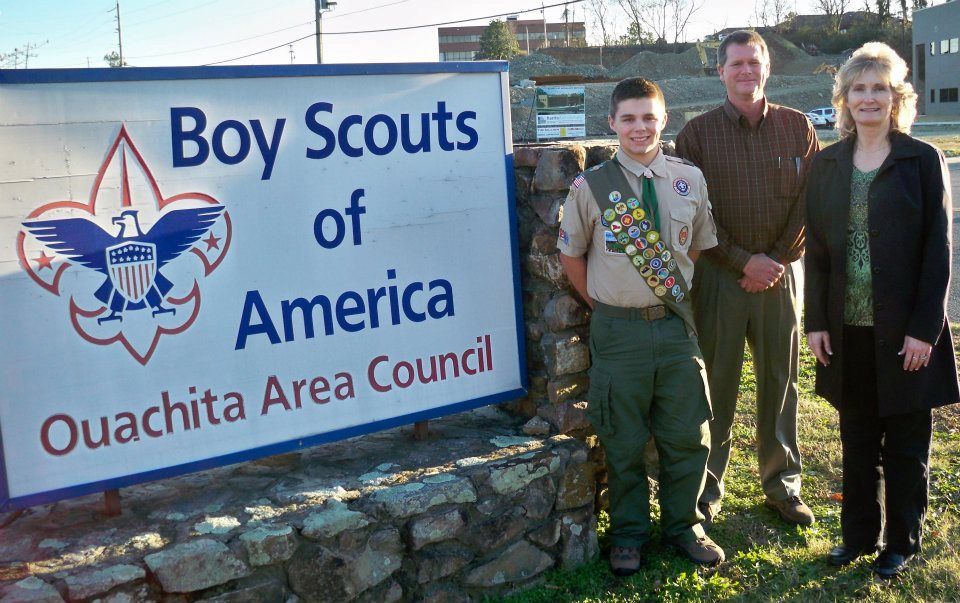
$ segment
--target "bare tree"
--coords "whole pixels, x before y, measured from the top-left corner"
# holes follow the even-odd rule
[[[674,33],[674,44],[676,49],[678,43],[683,36],[686,29],[693,15],[701,9],[705,5],[705,1],[699,4],[694,0],[668,0],[671,6],[672,12],[672,22]]]
[[[658,42],[665,42],[672,38],[676,44],[682,37],[694,14],[700,10],[705,4],[704,0],[648,0],[615,0],[626,14],[637,31],[649,30]]]
[[[815,0],[813,6],[818,9],[829,18],[832,28],[839,32],[841,25],[843,16],[850,4],[850,0]]]
[[[890,0],[876,0],[877,15],[879,23],[884,26],[888,20],[890,16]]]
[[[758,23],[766,27],[770,26],[770,0],[760,0],[759,2],[755,2],[754,17]]]
[[[593,17],[594,22],[600,28],[602,39],[602,45],[609,45],[613,42],[614,36],[610,13],[610,0],[588,0],[586,9]]]

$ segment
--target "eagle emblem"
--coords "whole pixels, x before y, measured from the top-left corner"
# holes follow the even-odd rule
[[[21,265],[36,283],[56,296],[70,296],[69,309],[72,326],[85,340],[102,346],[120,342],[138,362],[145,365],[153,354],[162,335],[184,332],[194,321],[199,313],[200,292],[199,281],[212,273],[223,260],[233,234],[228,212],[211,196],[201,193],[184,193],[166,198],[125,128],[121,128],[96,177],[88,202],[58,201],[41,206],[24,219],[17,243]],[[77,272],[66,286],[63,277],[68,270]],[[190,254],[200,261],[188,266],[184,256]]]

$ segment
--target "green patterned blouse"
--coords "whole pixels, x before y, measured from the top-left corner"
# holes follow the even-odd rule
[[[854,167],[851,182],[851,193],[848,228],[847,281],[845,296],[844,323],[849,325],[866,326],[873,326],[873,303],[870,250],[869,248],[868,197],[869,188],[877,173],[879,168],[865,173]]]

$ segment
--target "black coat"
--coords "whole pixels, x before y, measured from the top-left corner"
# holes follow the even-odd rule
[[[901,133],[891,134],[891,152],[881,166],[869,190],[868,226],[872,277],[876,371],[879,413],[883,417],[960,402],[955,355],[945,311],[951,270],[951,193],[949,172],[942,153],[933,146]],[[805,331],[829,331],[833,353],[829,367],[817,363],[816,392],[839,408],[843,389],[843,326],[847,253],[847,230],[855,137],[849,137],[821,151],[814,159],[806,185],[807,243],[805,266]],[[929,366],[914,372],[903,371],[903,357],[897,354],[907,335],[934,345]]]

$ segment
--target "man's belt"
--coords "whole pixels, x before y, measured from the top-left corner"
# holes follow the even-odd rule
[[[674,314],[664,305],[659,305],[640,308],[631,308],[608,305],[601,302],[594,301],[594,311],[599,314],[614,318],[629,320],[638,320],[653,321],[665,318]]]

